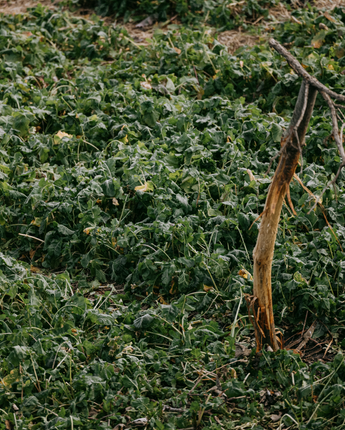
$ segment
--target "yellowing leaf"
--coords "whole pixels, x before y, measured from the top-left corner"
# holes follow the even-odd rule
[[[173,279],[170,290],[169,291],[170,294],[175,294],[177,291],[175,284],[175,282]]]
[[[35,217],[34,220],[32,220],[30,224],[35,226],[40,227],[42,220],[43,219],[39,217]]]
[[[150,83],[146,81],[142,81],[144,82],[140,82],[141,87],[143,87],[145,89],[152,89],[152,87]]]
[[[142,185],[138,186],[135,187],[135,191],[147,192],[148,191],[153,191],[154,187],[153,189],[153,184],[150,182],[146,182]]]
[[[116,198],[113,198],[112,201],[113,205],[118,206],[119,206],[119,202],[118,201]]]
[[[338,59],[342,58],[345,54],[345,52],[344,48],[338,46],[335,51],[335,54]]]
[[[175,47],[174,48],[175,52],[179,55],[181,54],[181,50],[179,48]]]
[[[18,369],[12,369],[8,375],[7,375],[0,381],[0,385],[2,385],[7,388],[11,388],[12,384],[19,381],[20,380],[19,373]]]
[[[72,138],[73,136],[65,132],[61,131],[60,130],[57,134],[56,132],[56,136],[58,136],[61,140],[64,137]]]
[[[128,142],[128,135],[125,135],[124,137],[119,140],[125,144],[129,143]]]
[[[327,31],[323,30],[321,31],[315,35],[311,42],[312,46],[317,49],[318,49],[322,46],[326,36],[326,32]]]
[[[300,272],[295,272],[293,277],[296,282],[303,283],[307,283],[306,279],[304,278],[303,277]]]
[[[41,271],[38,267],[32,266],[30,266],[30,269],[31,273],[40,273]]]
[[[21,33],[22,36],[27,37],[34,36],[32,35],[34,34],[29,31],[25,31]]]
[[[239,275],[245,279],[247,279],[251,281],[253,280],[253,278],[251,274],[246,270],[245,269],[241,269],[238,273],[238,275]]]
[[[330,70],[334,70],[334,66],[332,64],[328,64],[327,69]]]
[[[335,19],[326,11],[324,14],[325,17],[331,22],[335,23],[336,21],[336,19]]]
[[[208,286],[204,284],[203,287],[204,291],[206,292],[210,291],[215,287],[211,286]]]
[[[232,369],[231,367],[230,372],[232,378],[237,379],[237,374],[235,369],[233,367]]]
[[[65,137],[70,139],[70,138],[74,137],[73,136],[60,130],[54,137],[54,143],[55,145],[59,144],[61,139]]]
[[[159,295],[159,302],[162,304],[166,305],[169,303],[167,303],[162,295]]]

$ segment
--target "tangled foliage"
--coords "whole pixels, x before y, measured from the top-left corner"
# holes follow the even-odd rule
[[[259,16],[268,16],[268,8],[278,4],[278,0],[254,0],[240,1],[218,0],[205,0],[207,1],[195,0],[190,1],[184,0],[179,0],[175,1],[163,0],[154,1],[146,0],[142,1],[126,0],[72,0],[72,3],[82,6],[90,7],[94,7],[98,13],[104,16],[113,14],[117,17],[122,17],[126,20],[133,17],[137,18],[151,16],[158,20],[164,21],[177,14],[184,24],[196,24],[205,23],[213,25],[220,26],[230,29],[247,19],[255,21]]]
[[[286,426],[340,428],[344,420],[343,407],[345,367],[341,353],[330,363],[317,362],[308,367],[299,356],[287,350],[237,361],[235,341],[252,349],[252,328],[247,323],[243,294],[251,292],[251,257],[258,231],[257,216],[262,212],[272,173],[265,175],[271,158],[279,150],[280,138],[291,116],[300,83],[287,64],[263,42],[252,48],[243,48],[231,56],[207,27],[170,29],[165,33],[157,31],[149,47],[136,44],[124,28],[105,25],[99,18],[90,21],[37,6],[26,15],[1,17],[0,50],[0,283],[3,331],[0,335],[0,428],[36,429],[111,428],[142,417],[150,428],[240,428],[250,421],[259,429],[267,429],[273,413]],[[319,322],[314,338],[333,340],[336,352],[345,346],[342,328],[344,313],[344,180],[340,178],[335,189],[328,190],[323,199],[327,220],[320,209],[308,213],[315,200],[294,180],[291,185],[291,198],[297,210],[296,217],[284,206],[273,268],[275,313],[282,330],[301,330],[308,311],[307,325],[317,318]],[[294,11],[295,21],[276,25],[273,37],[286,44],[312,75],[339,92],[344,92],[345,9],[337,8],[330,15],[311,9]],[[303,182],[316,196],[338,169],[339,157],[331,136],[331,118],[322,100],[318,99],[304,148]],[[220,385],[227,397],[214,393]]]

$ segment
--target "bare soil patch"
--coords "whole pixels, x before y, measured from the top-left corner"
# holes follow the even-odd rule
[[[0,13],[9,14],[21,14],[26,13],[27,9],[35,7],[40,3],[44,6],[51,8],[53,8],[59,4],[62,0],[57,0],[53,2],[50,0],[33,1],[27,0],[10,0],[8,1],[4,0],[0,0]]]
[[[239,48],[243,46],[253,46],[258,43],[259,37],[251,35],[247,33],[236,30],[231,30],[229,31],[225,31],[219,34],[218,39],[219,42],[224,45],[228,48],[228,52],[232,54]]]
[[[345,0],[314,0],[313,5],[320,9],[325,8],[328,10],[332,10],[336,7],[342,6],[345,7]]]

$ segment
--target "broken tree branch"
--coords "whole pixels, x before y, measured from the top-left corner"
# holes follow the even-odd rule
[[[273,48],[285,58],[293,70],[301,77],[307,82],[317,88],[320,92],[322,91],[334,98],[341,101],[345,102],[345,96],[338,94],[331,90],[321,83],[314,77],[310,75],[294,57],[283,46],[278,43],[275,39],[271,38],[269,41],[269,45]]]
[[[339,132],[338,121],[334,104],[329,95],[322,91],[320,93],[327,103],[330,109],[332,119],[333,135],[336,143],[343,163],[345,162],[345,153],[341,137],[342,137],[342,132],[340,136]],[[343,126],[342,129],[343,131]]]

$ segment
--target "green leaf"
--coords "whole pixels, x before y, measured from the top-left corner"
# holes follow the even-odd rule
[[[67,236],[71,235],[75,233],[76,232],[72,230],[65,226],[61,224],[59,224],[57,228],[58,228],[58,232],[65,236]]]
[[[145,315],[139,317],[135,319],[133,324],[136,329],[146,329],[151,325],[154,320],[154,319],[151,315],[147,314],[143,314]]]
[[[281,127],[277,124],[273,123],[272,126],[271,131],[274,142],[280,142],[281,140],[282,135],[283,131]]]

